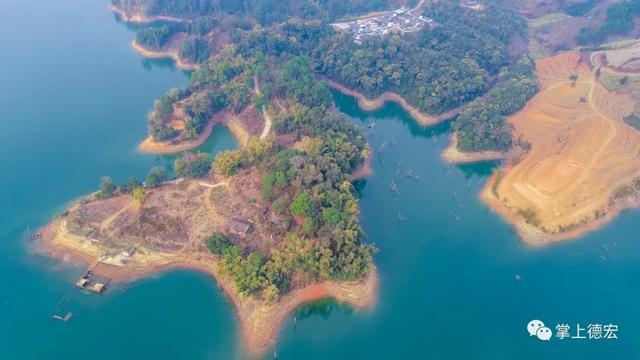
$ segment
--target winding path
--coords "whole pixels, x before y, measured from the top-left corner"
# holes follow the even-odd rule
[[[581,61],[581,53],[566,53],[537,61],[536,72],[543,85],[540,93],[533,97],[523,110],[508,119],[516,127],[514,132],[531,144],[529,151],[521,158],[506,167],[500,177],[493,177],[483,191],[482,198],[495,210],[515,225],[524,241],[533,245],[573,238],[596,228],[609,221],[623,209],[635,206],[630,198],[617,198],[616,192],[621,188],[630,186],[640,175],[640,161],[637,155],[640,148],[640,134],[622,121],[623,115],[633,110],[634,100],[625,95],[609,91],[598,82],[593,68]],[[536,222],[532,223],[521,213],[533,210]],[[579,76],[580,81],[568,81],[572,76]]]
[[[266,139],[270,132],[272,125],[272,119],[267,110],[266,105],[262,105],[262,113],[265,121],[265,125],[262,132],[260,136],[261,141],[262,140]],[[261,94],[261,92],[259,86],[258,78],[257,74],[253,74],[254,88],[254,92],[257,94]]]
[[[201,186],[208,188],[215,188],[228,185],[228,183],[226,182],[221,182],[216,184],[212,184],[201,181],[198,184]]]

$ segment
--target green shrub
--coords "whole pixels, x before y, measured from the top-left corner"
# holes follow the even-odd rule
[[[157,186],[168,178],[168,174],[166,169],[162,167],[152,167],[149,171],[147,176],[145,180],[145,185],[152,188]]]
[[[177,175],[186,177],[197,178],[206,176],[211,168],[211,162],[212,164],[211,156],[207,153],[200,152],[198,153],[193,153],[189,152],[184,154],[182,157],[175,160],[175,170]]]
[[[540,225],[540,221],[537,214],[534,210],[530,209],[529,209],[524,210],[520,209],[516,212],[525,219],[526,223],[527,223],[536,227]]]
[[[218,255],[222,255],[225,249],[231,245],[230,241],[224,234],[220,233],[215,233],[206,239],[206,244],[209,250],[214,254]]]
[[[104,199],[110,197],[114,195],[117,188],[117,187],[114,181],[111,177],[105,176],[101,178],[99,187],[100,189],[98,193],[98,198]]]

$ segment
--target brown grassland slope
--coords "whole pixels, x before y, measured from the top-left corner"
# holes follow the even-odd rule
[[[518,113],[508,119],[514,126],[514,138],[530,143],[530,151],[517,162],[500,169],[489,181],[482,194],[483,200],[514,224],[524,241],[531,244],[541,244],[575,237],[608,221],[621,210],[635,205],[637,194],[634,185],[640,185],[640,132],[624,123],[623,118],[633,112],[635,104],[630,96],[609,91],[596,81],[596,71],[591,69],[580,53],[572,52],[538,60],[536,72],[541,84],[541,91]]]

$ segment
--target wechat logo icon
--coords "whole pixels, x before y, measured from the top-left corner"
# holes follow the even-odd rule
[[[546,327],[542,321],[538,320],[531,320],[527,325],[527,330],[530,336],[536,336],[539,340],[546,341],[550,341],[552,336],[552,332],[550,328]]]

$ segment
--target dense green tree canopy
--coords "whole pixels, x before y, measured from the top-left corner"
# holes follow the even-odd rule
[[[187,152],[177,159],[175,161],[175,171],[178,176],[182,176],[194,178],[203,177],[207,175],[210,170],[212,161],[211,156],[207,153],[201,153]]]
[[[98,198],[106,198],[110,197],[114,195],[116,190],[117,190],[117,187],[114,181],[111,177],[105,176],[101,178],[99,186]]]
[[[351,14],[360,14],[383,9],[400,1],[370,0],[203,0],[112,0],[113,4],[129,13],[141,12],[147,15],[165,15],[183,18],[191,18],[206,15],[221,16],[227,14],[250,16],[262,24],[266,24],[283,21],[291,17],[295,17],[311,19],[322,19],[328,21]]]
[[[625,35],[635,28],[634,18],[640,15],[640,0],[624,0],[624,1],[613,3],[607,8],[605,23],[600,27],[596,29],[588,28],[583,28],[578,36],[577,40],[579,44],[587,44],[601,42],[605,40],[610,36],[617,35]]]
[[[163,167],[157,167],[157,166],[150,169],[147,176],[145,180],[145,185],[152,188],[157,186],[168,178],[168,174],[167,170]]]
[[[155,103],[149,118],[150,135],[159,140],[189,140],[201,134],[209,119],[220,110],[239,113],[251,106],[269,108],[273,113],[275,135],[279,141],[272,142],[251,137],[246,147],[218,154],[212,166],[216,176],[233,176],[250,172],[260,177],[265,210],[277,215],[287,236],[268,251],[242,246],[239,240],[216,233],[203,242],[220,260],[221,269],[232,277],[240,292],[275,299],[301,280],[359,279],[371,269],[374,246],[365,243],[359,221],[358,200],[349,177],[371,153],[361,131],[333,108],[331,93],[320,78],[328,78],[370,96],[377,96],[389,90],[397,93],[422,110],[434,114],[465,106],[454,122],[461,150],[505,150],[513,144],[506,117],[521,108],[537,90],[537,81],[532,77],[533,64],[528,58],[518,59],[510,55],[508,45],[514,37],[525,35],[526,22],[514,13],[487,3],[485,11],[476,11],[459,6],[457,1],[435,3],[425,7],[425,15],[433,19],[437,25],[415,33],[388,35],[355,43],[351,34],[336,31],[326,22],[349,13],[359,13],[390,6],[394,1],[336,0],[210,0],[116,0],[116,4],[129,12],[140,11],[148,15],[168,15],[189,19],[183,23],[154,25],[138,33],[138,42],[161,48],[173,34],[182,33],[181,57],[202,64],[192,75],[189,86],[183,89],[173,89]],[[212,161],[207,154],[188,153],[174,162],[177,176],[199,177],[208,174]],[[212,45],[212,32],[221,30],[228,37],[226,45]],[[148,176],[147,186],[155,186],[167,176],[156,171]],[[178,117],[183,117],[185,129],[180,132],[169,126]],[[261,88],[259,95],[254,86],[257,82]]]

